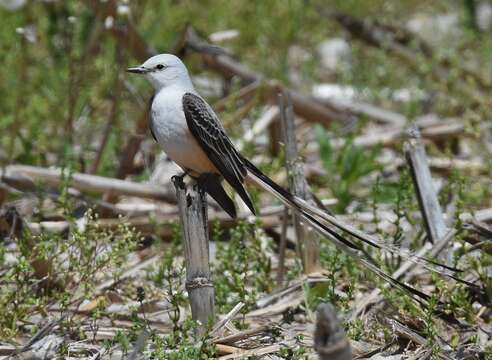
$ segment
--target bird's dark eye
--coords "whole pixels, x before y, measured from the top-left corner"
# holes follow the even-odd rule
[[[158,64],[157,66],[156,64],[156,69],[159,69],[160,70],[164,68],[165,66],[162,64]]]

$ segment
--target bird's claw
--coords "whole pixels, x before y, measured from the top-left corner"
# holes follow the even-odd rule
[[[189,171],[188,170],[183,173],[184,174],[179,175],[175,175],[171,177],[171,181],[175,184],[182,185],[184,184],[184,181],[183,180],[185,176],[187,176]]]

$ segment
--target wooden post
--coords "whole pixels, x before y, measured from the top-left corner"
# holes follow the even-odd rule
[[[285,151],[285,162],[288,174],[289,184],[290,191],[295,195],[309,202],[314,203],[312,196],[310,192],[304,174],[303,164],[298,160],[297,143],[295,133],[294,115],[292,103],[289,93],[284,94],[279,93],[279,104],[282,134]],[[294,224],[296,233],[298,250],[300,255],[305,273],[307,274],[319,271],[320,267],[319,252],[319,237],[314,231],[307,228],[301,221],[299,215],[294,213]]]
[[[443,215],[432,180],[425,149],[421,141],[420,133],[416,127],[409,130],[409,139],[404,145],[404,152],[410,168],[414,185],[429,241],[433,243],[443,238],[446,234],[448,230],[444,221]]]
[[[206,195],[196,183],[192,187],[188,188],[180,177],[173,177],[173,182],[175,186],[183,232],[183,237],[185,253],[186,277],[186,285],[192,313],[192,318],[200,323],[196,334],[202,337],[208,328],[208,325],[215,321],[214,298],[214,289],[211,277],[209,263],[208,227],[207,214],[207,206]]]
[[[317,314],[317,318],[314,336],[314,346],[319,356],[320,360],[352,360],[352,355],[351,346],[339,321],[334,308],[331,304],[322,303],[318,307]]]

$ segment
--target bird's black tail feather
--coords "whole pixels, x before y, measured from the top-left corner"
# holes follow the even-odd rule
[[[428,300],[428,295],[398,280],[387,274],[371,261],[371,259],[363,256],[364,249],[352,240],[340,235],[334,228],[352,236],[357,239],[371,246],[381,249],[423,265],[430,270],[453,278],[464,283],[471,286],[475,286],[474,284],[470,284],[455,277],[452,273],[461,271],[457,269],[425,258],[415,256],[409,252],[395,247],[376,237],[365,234],[349,225],[340,221],[333,216],[318,208],[295,196],[277,184],[265,175],[250,162],[246,159],[242,159],[248,169],[248,177],[254,182],[265,190],[274,195],[281,201],[299,214],[305,223],[312,227],[323,236],[331,240],[339,248],[372,272],[392,285],[401,289],[412,296],[417,301],[422,304]],[[436,266],[442,268],[443,270],[436,269]]]
[[[205,173],[198,178],[197,181],[202,188],[206,192],[216,201],[227,214],[233,218],[237,217],[236,216],[236,210],[235,205],[233,201],[228,195],[222,186],[220,176],[216,174],[210,173]]]

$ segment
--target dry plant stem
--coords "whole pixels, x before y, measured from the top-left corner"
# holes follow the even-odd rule
[[[275,344],[267,346],[253,349],[241,349],[228,355],[222,356],[217,359],[221,360],[245,359],[257,357],[260,358],[264,355],[275,353],[289,345],[281,344]]]
[[[248,329],[235,334],[230,335],[217,339],[213,340],[214,343],[227,345],[228,344],[233,344],[238,341],[251,337],[266,331],[267,329],[268,331],[268,326],[264,325],[265,326],[261,326],[254,328]]]
[[[0,356],[4,357],[12,355],[15,355],[16,351],[16,347],[15,347],[12,345],[0,345]]]
[[[320,99],[320,101],[328,107],[333,109],[338,112],[347,113],[356,116],[364,116],[378,123],[384,124],[389,126],[402,127],[406,124],[407,120],[405,116],[401,114],[367,103],[365,103],[348,99],[341,100],[336,98]]]
[[[444,220],[442,211],[438,201],[437,194],[434,188],[427,158],[425,150],[420,138],[420,135],[417,129],[412,129],[411,134],[411,138],[405,143],[404,148],[405,156],[410,168],[415,189],[425,225],[428,238],[433,243],[445,236],[447,229]]]
[[[174,195],[167,192],[161,187],[150,183],[139,183],[93,175],[78,173],[72,173],[70,176],[70,186],[82,191],[89,192],[109,192],[121,195],[125,195],[134,196],[159,200],[171,203],[176,203],[176,199]],[[9,177],[18,177],[23,178],[27,181],[45,182],[57,186],[61,184],[62,180],[62,169],[45,168],[25,165],[8,165],[5,170],[5,174],[0,174]]]
[[[220,344],[216,344],[216,348],[218,355],[226,355],[237,353],[241,351],[241,348],[236,347],[229,345]]]
[[[292,193],[300,198],[312,203],[314,202],[310,193],[304,174],[303,166],[298,158],[293,109],[290,96],[287,92],[283,95],[279,95],[279,103],[282,133],[285,149],[285,162],[289,178],[289,187]],[[295,213],[293,217],[297,240],[299,254],[303,263],[304,273],[309,274],[320,270],[319,247],[319,238],[314,232],[301,223],[300,217]]]
[[[30,349],[32,345],[50,333],[53,328],[67,316],[68,315],[64,314],[60,316],[60,318],[48,321],[28,342],[19,349],[18,353],[22,353],[25,352]]]
[[[145,328],[139,335],[133,349],[131,354],[130,355],[129,360],[136,360],[139,358],[139,354],[143,352],[145,345],[146,342],[149,337],[149,333],[148,333]]]
[[[334,307],[330,304],[321,304],[318,308],[318,312],[314,338],[314,346],[321,360],[352,360],[352,353],[350,344],[338,319]]]
[[[214,336],[218,333],[236,316],[241,310],[245,305],[243,302],[239,302],[225,317],[216,323],[211,331],[210,330],[209,336]]]
[[[427,344],[427,339],[424,338],[418,334],[414,331],[403,324],[393,319],[389,319],[389,323],[392,327],[394,333],[398,334],[402,337],[412,341],[416,344],[418,344],[422,346]]]
[[[207,330],[209,323],[215,322],[214,295],[214,288],[211,279],[209,260],[209,251],[207,217],[207,208],[206,195],[197,184],[187,188],[180,177],[174,177],[173,182],[175,186],[183,232],[183,238],[185,253],[186,277],[186,287],[191,306],[192,318],[199,323],[197,330],[198,336],[203,336]]]
[[[467,134],[463,134],[464,128],[464,123],[450,118],[445,119],[422,117],[416,119],[415,124],[418,125],[421,130],[421,135],[423,139],[433,141],[445,139],[449,139],[451,137],[464,136]],[[371,147],[380,145],[387,147],[392,147],[401,143],[401,141],[405,134],[405,129],[402,127],[389,126],[381,129],[380,131],[359,136],[353,139],[353,144],[362,147]],[[336,149],[343,147],[345,143],[345,139],[334,139],[333,146]],[[485,130],[489,126],[485,124],[481,126],[481,130]]]
[[[432,353],[431,350],[426,349],[422,347],[421,347],[414,355],[408,358],[408,360],[426,360],[430,358]]]
[[[283,282],[285,271],[285,255],[287,239],[288,212],[288,207],[285,205],[282,217],[282,224],[280,241],[279,248],[278,262],[277,279],[277,284],[280,288],[283,284]]]

